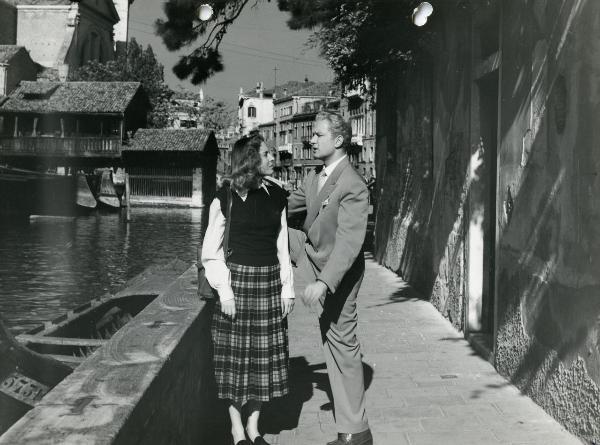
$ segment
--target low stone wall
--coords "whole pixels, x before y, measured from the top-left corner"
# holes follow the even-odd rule
[[[167,444],[191,444],[205,443],[207,421],[215,411],[214,390],[210,342],[210,330],[211,305],[201,301],[197,297],[196,267],[192,266],[174,282],[145,309],[68,377],[45,396],[41,403],[29,412],[0,438],[0,444]]]

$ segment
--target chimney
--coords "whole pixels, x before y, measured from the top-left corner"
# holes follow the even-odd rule
[[[256,85],[255,91],[257,95],[260,93],[260,84],[258,81]]]
[[[283,97],[287,96],[288,91],[287,88],[284,88],[283,93]]]
[[[264,95],[264,91],[263,82],[260,82],[259,98],[261,98],[262,99]]]

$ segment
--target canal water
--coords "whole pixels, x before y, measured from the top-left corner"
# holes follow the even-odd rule
[[[127,223],[123,213],[79,216],[71,220],[40,220],[0,222],[0,311],[14,334],[31,328],[46,320],[50,320],[91,299],[118,290],[125,282],[151,265],[160,265],[177,258],[191,264],[196,258],[196,248],[200,239],[202,210],[197,209],[133,208],[131,214],[131,222]]]

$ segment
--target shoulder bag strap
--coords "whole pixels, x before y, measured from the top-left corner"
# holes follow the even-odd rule
[[[229,247],[229,236],[231,220],[232,198],[231,187],[227,187],[227,201],[226,222],[224,235],[223,242],[223,248],[225,260],[226,262],[231,254]]]

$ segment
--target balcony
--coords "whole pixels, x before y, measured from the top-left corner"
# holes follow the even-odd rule
[[[285,152],[292,153],[292,143],[287,143],[280,145],[277,147],[277,151],[280,152]]]
[[[357,135],[353,135],[351,138],[351,143],[355,143],[359,145],[363,145],[363,136],[359,134]]]
[[[103,137],[60,137],[38,136],[25,136],[21,137],[0,137],[0,155],[21,156],[88,157],[120,157],[121,151],[121,140],[119,136]]]

